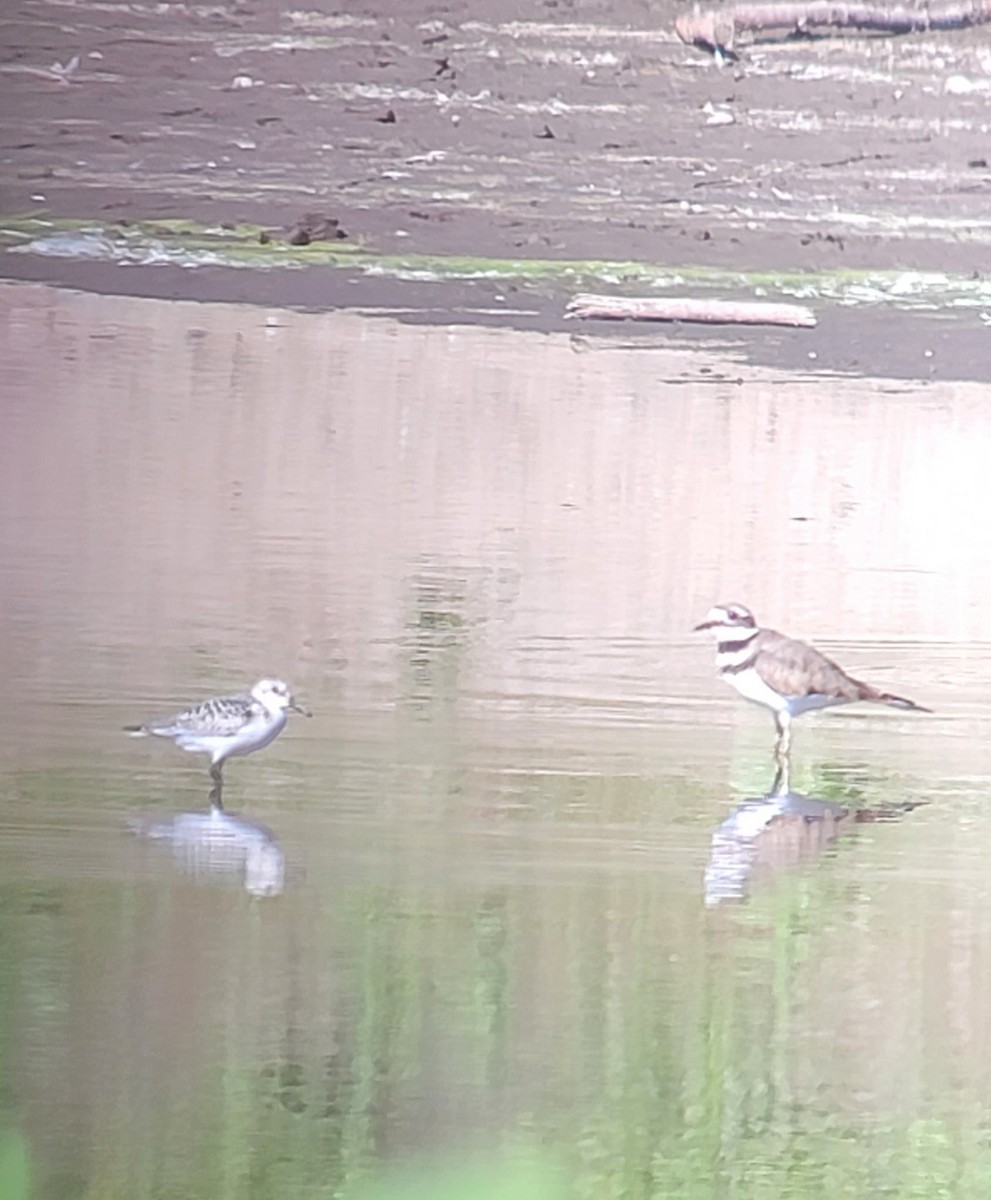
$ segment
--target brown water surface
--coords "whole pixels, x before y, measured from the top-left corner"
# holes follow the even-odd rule
[[[991,1081],[988,707],[991,526],[985,518],[991,418],[980,386],[786,375],[744,364],[730,340],[710,353],[481,328],[410,326],[388,318],[90,296],[24,285],[0,287],[0,641],[7,697],[0,732],[0,989],[3,1122],[30,1160],[40,1196],[324,1196],[348,1191],[383,1168],[424,1158],[561,1166],[569,1193],[593,1196],[820,1195],[827,1175],[837,1195],[984,1194]],[[902,813],[898,821],[847,826],[824,853],[801,831],[742,867],[728,895],[707,893],[720,825],[772,785],[771,722],[714,679],[711,644],[689,630],[713,601],[735,599],[833,654],[852,670],[936,709],[932,717],[869,708],[805,717],[796,728],[792,789],[819,800]],[[250,845],[277,846],[285,870],[258,886],[208,848],[135,838],[133,824],[206,812],[206,764],[164,743],[130,741],[120,727],[269,674],[285,676],[313,712],[260,754],[228,764],[225,802]]]

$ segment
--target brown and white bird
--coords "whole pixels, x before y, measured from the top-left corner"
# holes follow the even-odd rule
[[[779,758],[788,755],[790,748],[790,732],[792,719],[807,711],[862,701],[881,703],[902,709],[924,712],[932,711],[908,699],[879,690],[850,676],[835,663],[813,647],[801,641],[787,637],[774,630],[759,627],[752,613],[742,604],[715,605],[695,630],[713,630],[717,640],[716,662],[718,674],[744,697],[771,710],[774,716],[778,737],[775,749]]]

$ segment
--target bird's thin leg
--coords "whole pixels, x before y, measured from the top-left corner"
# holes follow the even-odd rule
[[[222,797],[223,787],[222,779],[219,779],[214,782],[209,794],[209,803],[212,809],[222,810],[224,809]]]
[[[775,755],[779,762],[787,761],[790,754],[790,733],[791,717],[787,710],[775,714],[775,721],[778,737],[775,749]]]
[[[219,761],[212,761],[209,769],[212,785],[209,795],[209,802],[212,808],[223,810],[223,804],[222,800],[223,782],[222,771],[223,759]]]
[[[790,792],[790,757],[786,756],[781,756],[776,753],[775,763],[776,767],[774,779],[769,797],[787,796]]]

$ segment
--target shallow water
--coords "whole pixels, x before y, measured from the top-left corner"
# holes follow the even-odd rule
[[[490,329],[406,326],[391,319],[93,297],[24,286],[0,288],[0,639],[8,697],[0,738],[0,1193],[27,1162],[40,1197],[349,1196],[384,1174],[383,1197],[426,1162],[430,1196],[985,1196],[991,1157],[986,1131],[991,1085],[991,885],[987,873],[991,647],[985,639],[991,551],[985,499],[991,423],[983,387],[780,375],[748,366],[730,339],[706,357],[664,338],[591,341]],[[853,671],[937,709],[932,717],[869,708],[805,717],[796,726],[790,791],[816,801],[740,807],[772,790],[771,722],[714,679],[712,644],[689,630],[713,601],[735,599],[832,653]],[[119,728],[270,673],[285,675],[313,712],[257,756],[228,763],[222,847],[208,810],[205,762],[165,744],[127,739]],[[851,807],[894,818],[854,824]]]

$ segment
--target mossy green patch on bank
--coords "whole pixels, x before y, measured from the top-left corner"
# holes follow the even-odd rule
[[[730,298],[784,298],[849,306],[886,304],[896,308],[938,312],[950,309],[991,309],[991,282],[978,278],[929,271],[893,270],[797,271],[733,270],[688,265],[666,266],[644,262],[490,257],[460,255],[379,253],[369,246],[339,241],[315,241],[305,246],[292,246],[261,226],[244,224],[211,226],[180,218],[119,224],[51,218],[41,214],[23,214],[0,219],[0,252],[145,266],[218,267],[264,270],[303,270],[316,267],[334,268],[416,282],[497,281],[551,292],[605,289],[662,295],[670,291]]]

